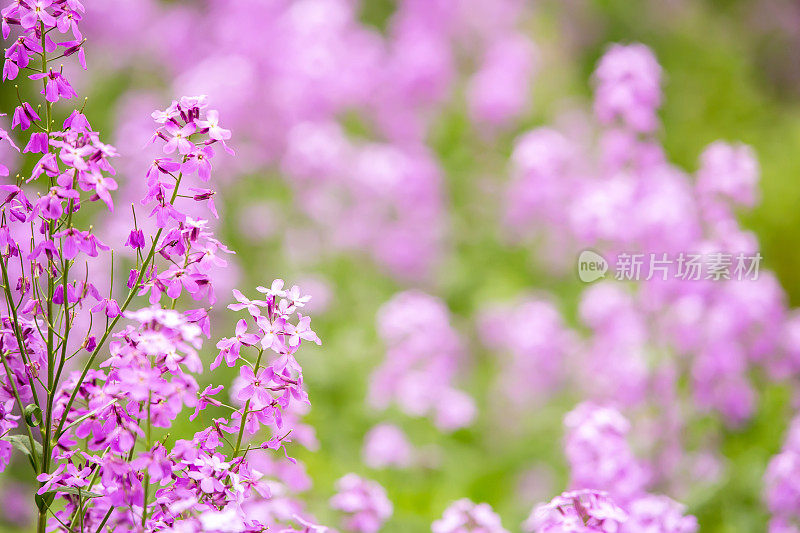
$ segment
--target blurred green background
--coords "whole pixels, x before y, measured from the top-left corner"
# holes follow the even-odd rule
[[[742,222],[759,236],[765,267],[776,273],[793,305],[800,304],[800,248],[795,248],[800,222],[800,64],[800,25],[786,24],[797,2],[729,0],[704,1],[556,0],[540,2],[530,33],[539,46],[547,47],[558,63],[543,65],[534,84],[533,111],[515,130],[488,144],[470,126],[458,94],[437,119],[430,140],[446,173],[452,230],[449,251],[433,283],[421,287],[446,300],[476,362],[468,388],[482,406],[487,402],[487,386],[496,370],[495,359],[478,344],[472,318],[485,302],[508,299],[524,291],[542,287],[556,294],[567,317],[574,316],[578,281],[549,277],[536,259],[538,251],[505,247],[498,239],[495,208],[486,205],[475,180],[488,179],[499,185],[506,181],[504,164],[516,134],[551,120],[565,94],[589,106],[591,71],[608,43],[640,41],[653,48],[665,72],[662,140],[672,161],[690,171],[695,169],[697,157],[707,144],[720,138],[752,144],[762,165],[761,202],[752,212],[742,214]],[[235,217],[228,218],[220,238],[238,252],[246,288],[280,276],[291,282],[312,273],[327,279],[334,291],[330,310],[313,319],[324,346],[303,348],[300,357],[313,407],[307,421],[316,428],[322,447],[314,453],[295,446],[290,450],[304,462],[315,483],[308,501],[323,523],[335,524],[335,515],[326,509],[336,479],[352,470],[383,483],[396,510],[385,529],[386,533],[426,531],[452,500],[463,497],[492,504],[509,530],[516,531],[535,503],[524,488],[526,471],[541,469],[540,495],[545,500],[564,489],[566,471],[560,445],[562,414],[573,405],[571,397],[559,399],[527,419],[515,421],[512,433],[484,410],[471,428],[443,436],[426,420],[412,420],[396,412],[374,413],[365,405],[368,375],[383,358],[384,349],[375,331],[376,310],[402,287],[361,256],[341,255],[311,267],[299,266],[284,254],[281,234],[255,247],[241,233]],[[761,480],[768,459],[779,449],[791,411],[789,391],[773,385],[761,397],[758,417],[738,431],[727,431],[711,421],[697,430],[718,431],[729,465],[720,483],[695,495],[687,504],[699,519],[703,533],[764,532],[767,516],[760,502]],[[377,422],[389,419],[402,426],[414,444],[422,448],[431,465],[404,471],[371,471],[360,462],[364,433]],[[277,174],[266,173],[241,179],[217,204],[224,219],[255,199],[274,201],[291,217],[290,192]],[[113,103],[128,88],[153,83],[143,72],[97,80],[90,89],[86,114],[101,132],[114,126]],[[363,20],[380,28],[394,7],[390,0],[364,0]],[[2,85],[0,110],[13,110],[13,87]],[[214,337],[226,336],[233,323],[216,323]],[[226,370],[214,374],[215,383],[227,383]]]

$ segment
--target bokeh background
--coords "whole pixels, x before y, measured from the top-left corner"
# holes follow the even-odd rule
[[[150,157],[142,147],[147,138],[149,111],[166,105],[184,89],[222,97],[221,116],[233,130],[238,157],[215,171],[220,238],[237,252],[228,287],[253,287],[279,277],[302,285],[315,296],[312,316],[323,347],[304,349],[301,358],[313,407],[305,420],[316,429],[318,447],[291,446],[314,483],[305,498],[322,523],[336,522],[327,505],[337,478],[354,471],[383,483],[396,509],[384,532],[425,532],[451,501],[463,497],[490,503],[513,532],[538,501],[546,501],[566,487],[567,471],[561,448],[563,414],[574,406],[575,398],[565,394],[517,417],[488,408],[493,402],[492,380],[498,371],[497,356],[479,342],[474,319],[487,302],[502,302],[527,292],[545,290],[555,298],[569,323],[574,323],[581,283],[572,275],[554,275],[547,267],[548,247],[509,243],[500,222],[500,191],[508,179],[508,159],[515,138],[526,130],[556,121],[568,110],[587,113],[591,108],[591,76],[598,59],[612,42],[641,42],[652,48],[664,70],[662,124],[658,136],[674,164],[693,172],[702,149],[716,139],[746,142],[754,148],[761,166],[761,202],[740,221],[758,235],[765,267],[776,274],[791,304],[800,306],[800,247],[796,246],[800,215],[800,4],[791,0],[567,0],[531,2],[510,24],[534,43],[534,59],[525,111],[497,131],[469,119],[464,86],[478,59],[468,46],[460,47],[450,89],[425,113],[423,143],[441,171],[440,197],[446,212],[440,226],[413,227],[420,241],[433,239],[437,251],[423,275],[407,275],[403,267],[389,267],[363,246],[344,246],[299,204],[304,182],[288,175],[280,153],[297,118],[276,113],[277,96],[270,103],[253,97],[250,85],[264,82],[249,71],[267,68],[262,56],[287,52],[271,18],[285,2],[244,2],[254,8],[227,19],[217,14],[238,8],[231,2],[128,0],[89,0],[84,28],[90,67],[78,92],[87,95],[86,116],[121,152],[120,183],[142,181]],[[470,362],[459,383],[476,399],[477,421],[467,428],[444,434],[425,418],[412,418],[395,410],[377,411],[366,404],[369,376],[385,357],[386,348],[376,332],[377,310],[397,292],[417,287],[445,301],[454,327],[463,337]],[[726,458],[722,474],[684,499],[705,533],[764,531],[768,516],[761,502],[762,476],[769,458],[779,450],[791,411],[790,392],[785,385],[763,385],[755,418],[735,430],[709,419],[693,430],[715,433]],[[322,95],[345,91],[344,103],[319,103],[351,139],[384,141],[386,136],[359,103],[359,95],[334,86],[335,74],[310,81],[301,89],[286,86],[286,107],[310,105],[291,91]],[[389,421],[402,427],[417,450],[417,464],[407,469],[369,469],[362,460],[363,437],[376,423]],[[389,34],[398,5],[390,0],[350,2],[356,24],[372,36]],[[315,31],[293,36],[295,50],[320,47]],[[1,86],[0,110],[12,110],[16,99],[13,86]],[[217,314],[214,337],[227,336],[232,324],[230,315]],[[6,531],[16,531],[10,498],[2,503]],[[326,27],[342,23],[324,10],[315,24]],[[234,377],[221,367],[212,381],[224,384]],[[177,432],[200,428],[185,421]],[[16,482],[5,476],[4,490]]]

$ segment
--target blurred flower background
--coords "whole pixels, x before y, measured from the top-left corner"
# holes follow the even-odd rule
[[[791,431],[800,361],[800,251],[796,238],[800,220],[800,5],[790,0],[534,0],[172,0],[88,0],[82,25],[90,71],[75,82],[88,98],[84,113],[117,149],[118,212],[144,193],[144,174],[158,152],[148,145],[151,113],[181,94],[206,94],[232,131],[237,158],[215,158],[217,233],[235,252],[233,266],[216,280],[220,310],[229,302],[232,288],[284,278],[313,296],[307,307],[324,346],[300,353],[312,406],[288,446],[298,465],[277,461],[269,467],[288,497],[298,494],[321,523],[364,532],[385,521],[384,532],[451,531],[463,514],[490,530],[534,531],[531,509],[568,489],[608,489],[619,505],[660,509],[681,502],[705,532],[789,531],[800,515],[800,422]],[[581,283],[576,275],[577,256],[586,247],[608,253],[759,252],[763,257],[758,281]],[[0,482],[4,530],[28,530],[34,515],[12,465]],[[124,242],[128,221],[99,213],[95,232],[106,242]],[[0,109],[11,114],[18,100],[12,83],[1,85]],[[172,431],[188,434],[210,424],[206,413],[194,422],[179,419]],[[212,329],[217,338],[234,327],[220,314]],[[215,383],[233,380],[234,372],[223,365],[214,371]],[[367,514],[352,509],[352,499],[369,501]],[[490,504],[497,516],[460,499]],[[691,523],[654,531],[693,531]],[[209,343],[205,363],[216,357]]]

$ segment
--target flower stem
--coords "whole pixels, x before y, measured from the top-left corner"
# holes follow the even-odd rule
[[[240,429],[238,434],[233,456],[234,458],[237,457],[241,448],[241,444],[245,425],[251,400],[249,398],[245,404],[243,411],[242,417],[240,423]],[[259,351],[254,370],[254,374],[257,374],[259,369],[264,350],[262,347]]]

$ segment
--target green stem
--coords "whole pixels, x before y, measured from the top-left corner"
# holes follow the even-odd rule
[[[141,523],[143,531],[145,527],[148,513],[147,509],[148,505],[150,482],[149,469],[145,471],[143,503]],[[152,446],[152,442],[151,435],[152,431],[151,416],[151,399],[152,393],[148,394],[147,416],[146,439],[146,448],[149,452]]]
[[[64,321],[64,333],[61,346],[61,355],[58,369],[53,378],[53,383],[48,387],[49,391],[47,398],[46,420],[44,430],[45,432],[43,440],[43,473],[48,473],[50,468],[51,454],[52,412],[56,391],[65,362],[66,350],[71,326],[68,293],[68,279],[70,267],[70,261],[63,258],[63,243],[60,243],[59,250],[62,261],[62,277],[63,299]],[[73,200],[68,201],[68,211],[66,223],[67,230],[72,227],[72,220]],[[49,367],[48,374],[52,374]],[[55,360],[55,356],[51,359]]]
[[[52,398],[55,392],[53,388],[53,364],[54,360],[53,345],[52,307],[53,285],[51,271],[48,271],[48,288],[47,311],[48,332],[47,339],[48,377],[47,404],[51,406]],[[40,21],[40,26],[42,53],[42,72],[45,76],[42,79],[43,91],[46,92],[48,62],[46,48],[46,36],[44,23]],[[51,129],[51,103],[45,100],[46,116],[45,130],[48,138],[48,152],[50,151],[49,140]],[[40,533],[44,533],[46,528],[46,517],[47,507],[43,507],[40,511],[36,530]],[[42,473],[49,473],[49,460],[44,458],[49,456],[49,441],[47,437],[43,445],[43,464]],[[53,222],[48,225],[48,239],[53,234]],[[52,188],[53,182],[52,176],[49,182]],[[47,418],[50,419],[50,409],[48,409]],[[47,424],[46,433],[49,434],[49,424]]]
[[[250,404],[250,399],[248,399],[245,404],[242,416],[240,423],[240,429],[238,434],[233,456],[234,458],[238,456],[241,446],[242,439],[247,416]],[[264,350],[262,347],[259,351],[254,370],[254,374],[257,375]]]

